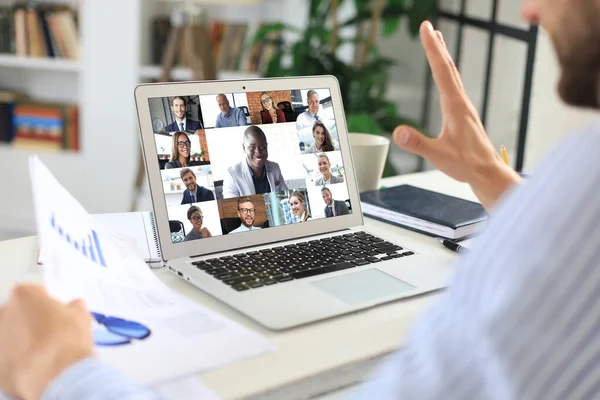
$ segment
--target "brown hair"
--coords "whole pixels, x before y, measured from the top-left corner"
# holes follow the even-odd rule
[[[244,203],[249,202],[253,204],[254,206],[254,203],[249,197],[245,196],[243,197],[238,198],[237,202],[237,206],[238,212],[240,209],[240,205]]]
[[[332,139],[331,135],[328,130],[325,126],[323,122],[319,120],[316,120],[313,125],[312,129],[313,135],[314,135],[316,128],[319,127],[323,128],[325,137],[325,139],[321,148],[322,151],[333,151],[335,150]]]
[[[180,178],[183,178],[186,174],[191,173],[192,175],[192,176],[196,177],[195,173],[189,168],[182,168],[180,171]]]
[[[202,213],[201,209],[197,206],[192,206],[188,209],[187,214],[188,221],[189,220],[191,220],[192,215],[194,212],[198,212],[201,216],[202,214]]]
[[[176,96],[172,98],[170,104],[171,102],[171,106],[173,106],[173,102],[175,99],[179,99],[183,101],[184,105],[185,108],[187,105],[187,103],[185,99],[181,96]]]
[[[178,131],[173,134],[172,144],[172,148],[170,161],[174,161],[179,159],[178,141],[180,136],[185,135],[188,139],[189,141],[189,136],[184,132]],[[190,147],[190,156],[187,157],[186,161],[186,165],[181,164],[183,165],[181,166],[185,166],[189,165],[191,154],[191,144]]]

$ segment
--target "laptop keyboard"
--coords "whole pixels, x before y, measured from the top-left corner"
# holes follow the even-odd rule
[[[195,266],[238,291],[243,291],[323,274],[370,264],[392,259],[413,255],[413,251],[406,251],[401,247],[370,234],[363,232],[356,232],[342,235],[293,244],[217,258],[200,261],[192,262]]]

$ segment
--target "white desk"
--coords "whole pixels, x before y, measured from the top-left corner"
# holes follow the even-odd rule
[[[357,382],[365,375],[378,358],[396,348],[407,330],[430,301],[435,298],[435,294],[391,303],[367,310],[282,332],[274,332],[267,330],[162,268],[156,271],[157,276],[171,288],[273,339],[278,345],[277,351],[200,375],[202,381],[224,399],[250,398],[259,395],[263,398],[283,398],[306,397]],[[37,254],[37,246],[35,236],[15,240],[0,242],[0,252],[2,259],[0,286],[0,302],[17,281],[41,282],[41,275],[35,261]],[[473,200],[477,200],[468,185],[459,183],[438,172],[434,171],[385,179],[382,184],[389,186],[406,183]],[[429,237],[366,218],[366,226],[374,226],[396,232],[399,236],[398,241],[418,251],[435,251],[449,258],[456,256]]]

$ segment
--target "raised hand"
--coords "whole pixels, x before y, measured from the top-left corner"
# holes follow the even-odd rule
[[[411,127],[402,125],[397,127],[394,132],[394,142],[401,148],[424,158],[440,170],[455,179],[469,184],[485,208],[490,208],[508,187],[521,181],[520,176],[500,159],[486,133],[476,109],[465,92],[460,75],[444,42],[441,32],[435,31],[431,23],[427,21],[421,25],[420,37],[440,95],[443,120],[442,129],[437,138],[429,138]]]

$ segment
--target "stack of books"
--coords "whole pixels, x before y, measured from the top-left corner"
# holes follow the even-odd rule
[[[16,147],[39,150],[79,150],[78,107],[75,105],[32,101],[22,94],[11,92],[0,92],[0,142],[10,143]]]

